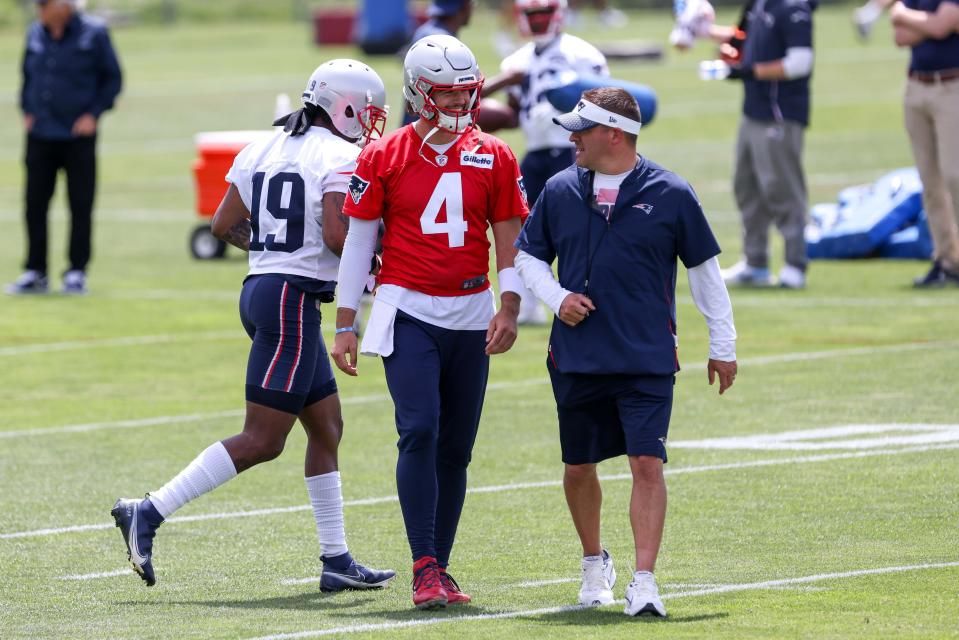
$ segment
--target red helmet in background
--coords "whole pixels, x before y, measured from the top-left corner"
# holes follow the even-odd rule
[[[567,7],[567,0],[515,0],[515,8],[520,33],[535,40],[550,40],[561,32],[565,19]]]

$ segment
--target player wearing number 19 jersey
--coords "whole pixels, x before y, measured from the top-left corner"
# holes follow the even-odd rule
[[[482,80],[472,53],[456,38],[440,35],[423,38],[411,47],[404,62],[404,95],[419,120],[366,147],[361,153],[343,212],[352,218],[340,266],[336,340],[333,352],[335,363],[349,375],[356,375],[357,339],[351,328],[381,219],[385,225],[380,282],[363,339],[362,353],[382,356],[389,390],[393,399],[398,433],[397,489],[413,559],[413,603],[419,608],[433,608],[470,601],[447,571],[466,488],[467,470],[480,418],[488,375],[489,355],[509,350],[515,338],[519,302],[512,244],[527,209],[522,181],[514,155],[502,141],[474,129]],[[490,243],[487,234],[492,227],[501,294],[501,309],[497,312],[488,276]]]
[[[319,303],[332,301],[341,248],[347,231],[341,208],[359,149],[372,135],[381,133],[385,117],[385,88],[376,73],[361,62],[335,59],[315,69],[303,94],[304,107],[277,122],[286,126],[267,139],[250,144],[237,157],[226,179],[232,183],[211,224],[215,235],[249,252],[250,269],[239,300],[242,324],[252,340],[246,376],[246,415],[243,432],[207,448],[177,476],[143,500],[118,500],[111,513],[123,535],[132,565],[149,587],[156,581],[152,561],[152,544],[156,528],[176,510],[252,466],[278,457],[297,418],[307,433],[306,482],[320,539],[323,568],[320,585],[323,591],[384,587],[396,572],[369,569],[353,561],[346,545],[337,451],[343,427],[337,389],[320,331]]]

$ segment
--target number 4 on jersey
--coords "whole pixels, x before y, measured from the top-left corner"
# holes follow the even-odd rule
[[[426,234],[446,234],[448,238],[448,247],[453,248],[464,246],[467,223],[464,219],[461,173],[443,173],[420,219],[422,232]],[[446,205],[446,222],[437,222],[444,201]]]

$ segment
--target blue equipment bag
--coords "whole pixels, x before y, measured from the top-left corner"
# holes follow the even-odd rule
[[[636,99],[640,110],[642,125],[647,126],[652,122],[656,114],[657,100],[656,94],[653,89],[645,85],[638,84],[603,76],[588,74],[577,74],[573,72],[569,72],[560,76],[559,83],[556,87],[547,91],[546,96],[549,102],[558,110],[565,113],[571,111],[579,101],[583,92],[587,90],[604,87],[613,87],[625,89]]]
[[[395,54],[405,46],[412,32],[407,2],[403,0],[364,0],[357,13],[356,37],[357,43],[365,53],[373,55]]]
[[[880,249],[894,234],[917,224],[922,210],[922,186],[915,168],[907,168],[894,171],[882,177],[875,184],[846,189],[841,192],[838,205],[818,205],[811,210],[812,224],[807,229],[807,252],[810,258],[851,258],[881,255]],[[888,250],[897,254],[901,252],[901,248]],[[904,236],[896,244],[903,242]]]

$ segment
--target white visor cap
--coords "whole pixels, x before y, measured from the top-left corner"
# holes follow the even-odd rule
[[[581,99],[572,112],[553,118],[553,122],[572,132],[582,131],[598,125],[603,125],[613,128],[617,128],[634,135],[638,134],[641,128],[641,123],[621,115],[609,111],[591,102]]]

